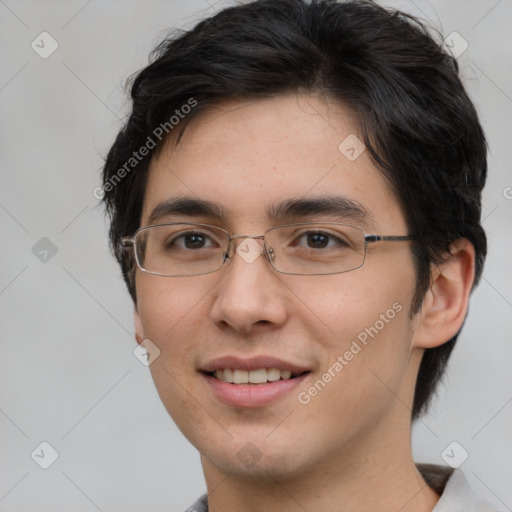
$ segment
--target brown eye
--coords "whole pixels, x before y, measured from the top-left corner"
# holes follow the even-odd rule
[[[174,248],[195,250],[196,249],[202,249],[208,247],[212,247],[213,245],[211,238],[207,234],[200,232],[186,232],[173,237],[165,243],[166,248],[170,249]]]
[[[301,246],[311,249],[323,249],[328,248],[330,249],[335,248],[339,249],[348,246],[349,244],[341,238],[337,237],[330,233],[324,232],[306,232],[297,237],[291,245],[296,247]]]

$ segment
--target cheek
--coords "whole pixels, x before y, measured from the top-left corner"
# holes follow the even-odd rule
[[[389,411],[407,400],[403,392],[403,383],[407,374],[410,349],[408,344],[409,328],[408,310],[395,301],[389,309],[383,308],[375,308],[375,314],[371,315],[365,310],[364,315],[344,314],[338,325],[337,333],[325,341],[322,348],[327,353],[323,365],[315,379],[299,391],[299,406],[306,417],[324,418],[328,410],[329,421],[322,421],[318,428],[323,431],[318,441],[337,438],[346,441],[357,437],[367,428],[378,423]]]
[[[180,331],[190,332],[194,330],[194,324],[191,320],[202,306],[205,290],[196,277],[196,282],[186,278],[164,278],[164,277],[139,274],[136,279],[138,310],[141,318],[145,336],[155,342],[158,340],[164,344],[163,348],[170,344],[179,343],[181,337]],[[195,338],[192,336],[187,336],[188,341]]]
[[[160,356],[151,364],[150,369],[157,388],[160,394],[165,393],[173,397],[187,400],[186,393],[182,392],[181,386],[186,386],[189,380],[195,376],[190,370],[194,358],[197,354],[197,347],[201,342],[202,325],[198,318],[206,318],[204,295],[205,290],[185,278],[168,280],[158,276],[145,275],[138,278],[137,287],[138,310],[142,323],[144,337],[150,339],[160,350]],[[165,405],[169,400],[164,400]]]
[[[386,387],[397,390],[407,369],[411,349],[409,309],[415,277],[412,261],[404,252],[403,262],[386,265],[367,265],[351,273],[328,276],[316,279],[314,287],[304,279],[295,281],[290,287],[296,296],[304,300],[295,316],[300,318],[300,325],[316,343],[317,349],[323,353],[320,383],[313,389],[303,389],[311,400],[321,404],[319,411],[334,404],[340,405],[343,417],[349,410],[354,418],[364,409],[363,405],[372,403],[378,409],[384,404],[380,401],[393,396]]]
[[[392,268],[387,268],[385,277],[382,268],[376,269],[368,265],[349,273],[326,276],[316,276],[314,281],[296,276],[294,280],[289,280],[286,284],[297,299],[294,319],[316,330],[316,339],[320,336],[332,341],[338,339],[345,340],[354,338],[377,323],[378,331],[393,322],[398,312],[408,310],[414,286],[414,273],[410,265],[403,265],[401,272],[394,272]]]
[[[193,283],[186,279],[178,280],[168,280],[164,278],[143,275],[137,281],[138,310],[142,321],[145,338],[149,338],[160,350],[159,356],[149,367],[157,391],[164,406],[179,428],[192,443],[198,442],[194,435],[212,428],[207,422],[208,416],[205,412],[206,404],[195,388],[197,376],[191,369],[201,341],[201,332],[205,331],[198,318],[207,318],[204,308],[204,301],[205,288]]]

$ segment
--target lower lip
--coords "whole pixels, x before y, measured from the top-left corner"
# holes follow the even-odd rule
[[[261,407],[269,404],[290,393],[303,383],[308,374],[307,373],[292,379],[282,380],[272,382],[268,382],[264,384],[234,384],[223,381],[206,374],[203,375],[206,381],[211,388],[217,399],[227,405],[238,407]]]

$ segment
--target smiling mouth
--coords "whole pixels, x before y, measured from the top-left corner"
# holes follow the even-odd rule
[[[265,384],[275,382],[282,380],[290,380],[310,372],[306,371],[301,373],[294,373],[289,370],[281,370],[276,368],[260,369],[248,371],[241,369],[234,369],[226,368],[224,369],[218,369],[213,372],[209,372],[206,374],[221,381],[234,384],[252,384],[256,385],[261,384]]]

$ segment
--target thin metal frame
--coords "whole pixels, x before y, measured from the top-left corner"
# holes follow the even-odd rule
[[[374,243],[384,241],[392,242],[407,241],[414,241],[419,239],[419,237],[404,235],[390,235],[368,234],[359,226],[338,222],[315,222],[293,223],[276,226],[269,229],[262,235],[233,235],[223,227],[201,223],[171,222],[167,223],[155,224],[141,227],[130,237],[128,236],[122,237],[119,243],[118,250],[123,251],[132,248],[136,263],[139,269],[144,272],[150,274],[165,277],[188,277],[198,275],[204,275],[215,272],[221,269],[227,260],[232,258],[233,254],[232,247],[233,247],[232,240],[239,238],[244,238],[259,239],[263,240],[263,246],[267,261],[271,264],[272,268],[279,273],[291,275],[330,275],[339,274],[352,271],[362,267],[366,259],[367,247],[368,243]],[[358,229],[364,234],[364,250],[363,259],[360,265],[354,268],[338,272],[318,273],[296,273],[281,271],[275,267],[273,261],[274,257],[272,248],[268,249],[265,242],[265,237],[270,231],[284,227],[297,226],[309,226],[314,224],[327,225],[346,226]],[[164,274],[147,270],[140,263],[136,248],[136,239],[139,233],[154,227],[172,226],[170,225],[182,225],[212,228],[222,231],[228,235],[228,243],[227,250],[224,254],[224,258],[220,266],[211,271],[197,274]]]

